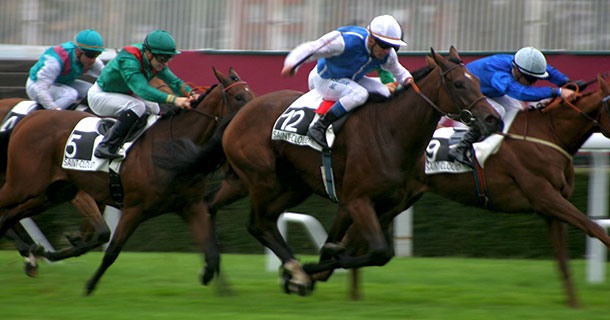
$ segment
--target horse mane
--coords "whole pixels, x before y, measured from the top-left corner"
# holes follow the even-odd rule
[[[411,73],[412,76],[414,81],[418,81],[424,78],[429,74],[435,69],[435,66],[427,65],[425,66],[420,68],[412,72]],[[392,98],[397,96],[408,90],[410,87],[411,89],[411,84],[406,85],[396,90],[392,96]],[[450,56],[449,55],[448,60],[456,64],[461,64],[464,62],[461,60]]]

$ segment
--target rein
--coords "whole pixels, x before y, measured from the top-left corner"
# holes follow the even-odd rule
[[[181,90],[185,97],[192,97],[192,96],[196,90],[203,92],[204,98],[208,91],[215,86],[198,86],[193,83],[187,82],[182,85]],[[243,81],[238,81],[222,89],[222,103],[220,113],[221,115],[225,109],[225,105],[228,104],[227,91],[231,88],[237,85],[247,85],[247,82]],[[217,123],[222,119],[219,115],[214,115],[210,113],[203,111],[198,110],[195,108],[189,107],[191,108],[185,109],[185,110],[194,112],[199,115],[207,117],[213,120]],[[169,120],[169,125],[170,139],[173,140],[173,113]],[[184,88],[186,85],[190,85],[192,87],[191,91],[187,93]],[[202,97],[200,103],[204,100]],[[196,100],[190,100],[191,102]]]
[[[462,67],[465,66],[461,63],[453,66],[443,72],[439,69],[441,81],[445,89],[449,94],[454,104],[459,109],[459,113],[448,113],[443,111],[432,101],[428,97],[424,95],[414,81],[411,81],[411,84],[417,94],[424,99],[427,103],[444,116],[453,120],[457,120],[467,125],[471,125],[474,120],[474,116],[469,109],[473,107],[477,103],[481,100],[486,98],[482,95],[478,98],[472,101],[468,106],[464,108],[460,108],[446,82],[445,77],[447,74],[458,67]]]

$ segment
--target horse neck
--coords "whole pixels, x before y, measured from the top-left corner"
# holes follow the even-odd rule
[[[208,141],[214,132],[217,122],[223,115],[223,108],[226,108],[224,101],[224,97],[221,88],[217,87],[210,92],[206,96],[193,110],[183,111],[171,118],[167,119],[170,127],[171,135],[173,139],[184,138],[191,140],[196,144],[201,145]]]
[[[391,101],[382,123],[390,128],[394,128],[393,133],[402,143],[404,152],[423,151],[431,138],[442,115],[437,111],[426,101],[411,87],[405,92]],[[435,105],[439,104],[440,81],[438,71],[435,67],[428,75],[418,82],[418,86],[422,94],[432,101]]]
[[[566,104],[565,103],[552,109],[546,118],[549,121],[552,132],[559,144],[568,152],[573,155],[578,151],[595,130],[594,123]],[[597,92],[581,98],[573,104],[583,112],[594,119],[598,119],[599,115],[602,111],[602,101],[601,93]]]

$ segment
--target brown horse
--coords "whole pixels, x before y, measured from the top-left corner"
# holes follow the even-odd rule
[[[82,242],[90,241],[96,230],[94,226],[103,224],[102,216],[97,216],[95,210],[88,209],[95,201],[86,193],[80,192],[70,201],[76,209],[83,217],[82,223],[79,231],[66,234],[66,236],[72,246],[77,247]],[[38,266],[36,254],[42,253],[43,248],[32,240],[20,224],[16,224],[7,232],[6,237],[14,243],[19,253],[25,258],[24,269],[27,276],[35,277],[38,275]],[[12,118],[0,130],[0,185],[4,185],[6,172],[6,165],[8,144],[12,131],[18,122],[18,118]],[[27,100],[22,98],[9,98],[5,99],[0,99],[0,119],[5,119],[14,106],[21,102]],[[155,77],[148,83],[152,86],[164,92],[172,94],[171,90],[164,81]],[[105,208],[105,204],[99,204],[98,208],[99,212],[103,212]],[[66,252],[72,252],[73,248],[70,247],[59,250]],[[86,112],[91,112],[87,108]]]
[[[610,110],[607,100],[610,96],[610,84],[598,76],[599,90],[584,94],[572,103],[564,101],[542,112],[536,111],[520,112],[515,119],[508,134],[497,153],[489,157],[484,166],[484,175],[486,182],[489,200],[487,209],[507,213],[526,213],[537,212],[549,225],[551,243],[562,277],[568,305],[574,307],[579,306],[568,265],[568,259],[566,223],[581,229],[589,236],[597,238],[610,248],[610,239],[605,230],[572,205],[568,200],[574,188],[574,171],[572,158],[592,133],[598,131],[610,139]],[[481,200],[475,190],[475,180],[472,173],[428,175],[424,173],[425,155],[417,162],[415,179],[410,180],[406,189],[409,195],[405,208],[412,206],[425,192],[431,192],[460,203],[472,206],[481,206]],[[365,250],[367,242],[357,229],[350,229],[345,240],[345,246],[348,252],[355,253]],[[391,235],[391,223],[396,214],[390,212],[380,215],[380,220],[387,233]]]
[[[344,258],[341,267],[355,267],[384,264],[392,257],[392,250],[379,225],[377,212],[393,211],[404,207],[404,187],[414,173],[415,164],[424,150],[441,116],[452,112],[468,110],[474,114],[474,125],[489,133],[497,130],[500,120],[481,94],[477,78],[471,75],[460,61],[457,51],[451,47],[449,59],[445,59],[432,50],[429,66],[414,74],[421,91],[406,88],[387,101],[380,103],[368,103],[354,111],[338,136],[332,151],[333,168],[339,202],[339,214],[348,214],[365,235],[368,247],[367,254],[361,257]],[[229,163],[248,190],[252,207],[249,230],[261,243],[272,250],[281,259],[284,269],[284,289],[304,295],[311,291],[311,280],[295,259],[291,250],[278,231],[276,222],[281,212],[302,202],[313,193],[326,196],[320,172],[321,157],[319,152],[284,142],[271,140],[270,134],[275,121],[290,104],[301,95],[298,91],[278,91],[254,99],[237,114],[224,133],[222,144]],[[197,163],[212,156],[205,149],[196,156],[176,154],[187,160],[174,170],[187,176],[202,170]],[[337,226],[329,231],[329,243],[342,239],[347,226]],[[242,196],[237,187],[236,197]]]
[[[204,186],[204,181],[183,180],[181,185],[171,184],[169,173],[153,166],[151,156],[156,142],[176,138],[188,139],[196,144],[203,144],[209,139],[220,119],[235,112],[255,95],[231,68],[228,77],[214,70],[220,83],[209,91],[195,108],[161,119],[138,139],[123,162],[120,174],[124,195],[121,218],[100,267],[87,285],[86,292],[90,294],[105,271],[115,260],[125,242],[139,224],[147,219],[166,212],[176,212],[188,222],[195,238],[204,253],[207,265],[203,273],[202,282],[206,285],[219,270],[219,256],[214,237],[209,228],[209,217],[201,192]],[[41,110],[32,113],[19,122],[12,134],[9,144],[6,183],[0,191],[0,237],[21,218],[38,214],[58,203],[70,200],[78,193],[87,194],[93,201],[86,210],[97,216],[101,216],[98,204],[116,205],[109,188],[109,177],[107,173],[97,172],[85,172],[62,169],[63,150],[72,129],[79,120],[92,115],[81,112],[64,112]],[[81,254],[107,241],[109,236],[109,229],[104,225],[96,227],[96,236],[69,252],[49,253],[44,255],[52,260]]]

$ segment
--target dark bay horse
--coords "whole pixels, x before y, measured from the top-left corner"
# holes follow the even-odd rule
[[[219,84],[210,90],[195,108],[161,119],[140,137],[132,147],[119,172],[124,193],[122,214],[101,265],[86,287],[86,293],[90,294],[105,271],[116,259],[122,247],[138,225],[147,219],[166,212],[175,212],[187,221],[197,243],[205,254],[206,265],[202,278],[202,283],[207,284],[219,270],[219,255],[210,226],[209,217],[202,193],[205,182],[184,180],[181,185],[171,184],[169,173],[152,165],[152,155],[156,142],[180,138],[184,138],[198,145],[205,143],[211,136],[220,119],[234,113],[255,95],[231,68],[228,77],[214,69]],[[8,149],[8,160],[5,184],[0,191],[0,237],[20,219],[38,214],[58,203],[68,201],[80,193],[88,195],[91,200],[88,207],[81,208],[100,218],[99,205],[116,205],[110,193],[108,173],[99,172],[85,172],[62,169],[63,152],[68,136],[78,121],[93,115],[82,112],[73,112],[41,110],[33,112],[18,123],[11,136]],[[95,225],[96,236],[69,252],[60,252],[61,257],[49,252],[44,255],[52,260],[81,254],[107,241],[110,233],[103,220],[101,226]]]
[[[610,239],[605,230],[576,208],[568,200],[574,188],[574,171],[572,158],[593,132],[600,132],[610,139],[610,109],[607,101],[610,97],[610,84],[598,76],[599,90],[586,93],[572,103],[564,101],[542,112],[536,111],[519,112],[509,131],[509,137],[505,138],[498,152],[488,158],[484,166],[484,172],[489,198],[489,210],[510,213],[537,213],[549,224],[550,239],[562,278],[568,305],[574,307],[579,306],[568,264],[567,236],[566,223],[583,230],[587,235],[598,239],[610,249]],[[405,208],[412,206],[425,192],[431,192],[462,204],[480,207],[481,202],[477,195],[473,173],[428,175],[424,173],[425,156],[421,156],[417,163],[415,177],[408,182],[407,189],[409,196]],[[350,229],[345,240],[345,246],[348,251],[361,252],[366,248],[367,242],[356,229]],[[395,216],[392,212],[381,214],[380,220],[387,233],[391,235],[391,223]],[[524,139],[545,141],[551,144],[528,141]]]
[[[474,124],[486,132],[496,132],[501,121],[480,92],[477,78],[470,74],[460,61],[457,51],[452,46],[449,59],[444,58],[432,50],[427,60],[429,64],[416,79],[420,94],[410,86],[387,101],[380,103],[368,103],[354,111],[338,136],[332,151],[333,168],[339,202],[339,214],[349,215],[365,236],[368,250],[365,256],[341,260],[342,267],[355,267],[384,264],[392,257],[392,249],[378,222],[377,213],[397,210],[404,207],[405,196],[403,189],[414,173],[415,166],[442,115],[468,109],[474,116]],[[279,233],[276,222],[281,212],[302,202],[313,193],[327,197],[320,173],[321,158],[320,153],[309,148],[294,145],[281,141],[272,141],[270,135],[275,121],[286,108],[302,94],[298,92],[285,90],[267,94],[251,101],[237,114],[224,133],[221,143],[228,161],[250,195],[252,208],[250,219],[249,232],[281,259],[284,269],[284,289],[304,295],[310,292],[312,282],[293,255],[292,251]],[[209,145],[194,157],[184,154],[176,154],[184,160],[175,170],[180,174],[188,176],[201,170],[198,163],[211,157],[209,150],[215,150]],[[348,226],[337,226],[330,230],[328,241],[332,243],[342,238]],[[238,186],[234,194],[235,198],[243,195]],[[215,203],[227,203],[224,199]]]

